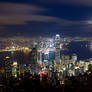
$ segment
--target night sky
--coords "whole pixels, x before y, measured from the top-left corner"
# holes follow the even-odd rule
[[[62,35],[74,37],[77,36],[85,37],[92,36],[92,0],[0,0],[0,35],[1,37],[14,36],[27,36],[31,37],[44,36],[52,36],[58,33]]]

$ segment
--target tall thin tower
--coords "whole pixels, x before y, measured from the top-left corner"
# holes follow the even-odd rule
[[[56,64],[60,64],[60,35],[58,34],[56,34],[55,41],[56,52],[55,53],[55,62]]]

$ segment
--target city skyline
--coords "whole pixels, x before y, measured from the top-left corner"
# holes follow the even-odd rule
[[[0,0],[0,92],[69,92],[91,92],[92,90],[92,86],[91,88],[92,82],[92,0]]]
[[[91,14],[92,8],[92,1],[88,0],[82,1],[84,0],[78,0],[72,1],[74,0],[63,1],[65,0],[60,1],[54,0],[55,1],[49,0],[38,0],[40,1],[34,0],[35,1],[31,0],[0,0],[0,36],[2,37],[6,36],[4,37],[23,36],[28,37],[47,36],[52,36],[58,33],[66,36],[75,37],[75,36],[86,37],[92,36],[91,34],[92,32],[92,16],[91,18],[92,12]]]

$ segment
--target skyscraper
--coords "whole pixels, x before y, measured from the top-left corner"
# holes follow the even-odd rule
[[[77,61],[77,56],[78,55],[74,54],[72,56],[72,62],[75,66],[75,62]]]
[[[12,67],[12,76],[17,77],[17,71],[18,73],[17,69],[18,71],[18,66],[17,62],[13,62]]]
[[[55,62],[56,64],[60,64],[60,35],[58,34],[56,34],[55,41],[55,46],[56,50],[55,55]]]
[[[64,53],[61,57],[61,60],[62,64],[68,64],[69,59],[70,61],[70,56],[68,55],[64,55]]]
[[[31,58],[30,56],[31,60],[31,64],[37,64],[37,49],[35,48],[33,48],[31,52]]]
[[[30,54],[31,54],[30,57],[30,63],[32,66],[32,71],[36,71],[37,67],[37,49],[35,48],[33,48]]]
[[[5,59],[5,76],[6,78],[10,78],[12,75],[12,63],[9,56],[6,56]]]

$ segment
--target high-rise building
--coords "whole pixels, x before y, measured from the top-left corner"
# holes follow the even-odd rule
[[[55,38],[55,46],[56,50],[55,55],[55,62],[56,64],[60,64],[60,35],[58,33]]]
[[[44,61],[43,60],[43,56],[42,58],[43,55],[43,52],[41,50],[40,53],[40,62]]]
[[[78,55],[74,54],[72,56],[72,62],[75,66],[75,62],[77,61],[77,56]]]
[[[17,77],[18,72],[17,69],[18,71],[18,66],[17,62],[13,62],[12,67],[12,76]]]
[[[31,64],[36,64],[37,62],[37,49],[35,48],[33,48],[31,52],[31,58],[30,56],[31,60]]]
[[[38,51],[37,56],[37,62],[41,62],[40,63],[42,62],[41,57],[41,51]]]
[[[6,56],[5,59],[5,76],[6,78],[10,78],[12,75],[12,64],[11,60],[9,56]]]
[[[84,72],[88,71],[89,67],[89,62],[87,61],[85,61],[84,68]]]
[[[33,67],[33,70],[35,70],[37,65],[37,49],[35,48],[33,48],[31,52],[30,59],[30,63]]]
[[[69,67],[70,57],[67,55],[62,55],[61,58],[61,62],[62,66],[61,66],[65,73],[68,71]]]
[[[64,65],[68,64],[68,63],[70,59],[71,58],[67,55],[63,55],[62,54],[61,59],[62,64],[66,64]]]
[[[44,62],[48,62],[49,58],[48,53],[46,54],[44,54]]]

